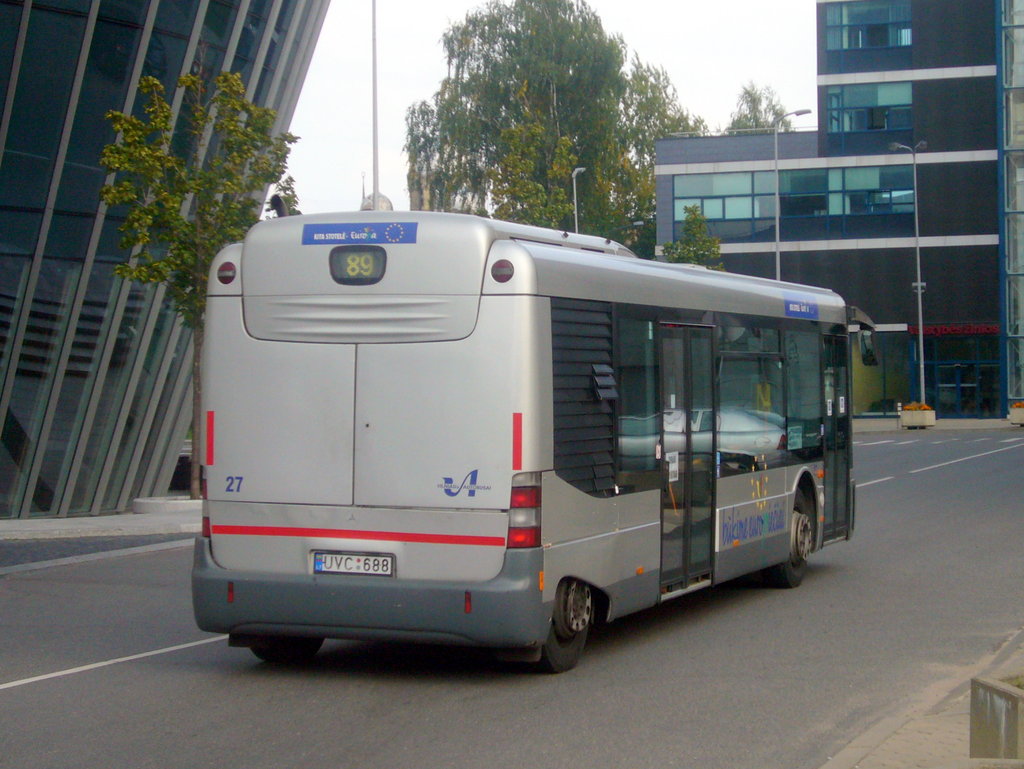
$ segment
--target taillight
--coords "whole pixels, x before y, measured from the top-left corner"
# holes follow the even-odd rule
[[[511,509],[529,508],[539,508],[541,501],[541,492],[540,487],[533,486],[529,487],[512,487],[510,506]]]
[[[539,547],[541,543],[540,518],[541,492],[540,487],[536,486],[512,487],[510,503],[510,523],[508,533],[507,548],[512,549]]]
[[[541,544],[540,527],[514,527],[510,526],[508,534],[507,548],[511,549],[515,549],[539,547]]]
[[[202,518],[202,527],[201,534],[203,538],[210,538],[212,534],[212,529],[210,520],[209,516],[204,515]]]

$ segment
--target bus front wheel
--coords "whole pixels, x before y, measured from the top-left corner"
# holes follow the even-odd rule
[[[565,579],[560,582],[556,591],[555,603],[552,620],[547,639],[541,649],[540,669],[552,673],[560,673],[571,669],[577,665],[581,656],[589,631],[594,619],[594,597],[588,584],[574,579]]]
[[[805,493],[798,492],[795,499],[790,524],[790,555],[786,561],[766,569],[762,572],[765,580],[769,585],[779,588],[794,588],[800,585],[806,573],[807,559],[813,549],[814,539],[814,506]]]

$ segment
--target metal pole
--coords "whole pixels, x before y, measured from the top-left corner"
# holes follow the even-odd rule
[[[912,183],[914,202],[915,260],[916,281],[912,283],[917,295],[916,301],[917,307],[917,346],[919,399],[921,403],[926,403],[923,313],[923,292],[926,284],[922,281],[922,275],[920,247],[919,210],[917,166],[916,153],[927,148],[927,141],[918,141],[913,147],[893,142],[889,146],[890,151],[897,151],[901,150],[910,152],[912,156],[912,169],[913,179]]]
[[[780,228],[780,194],[778,137],[780,125],[789,117],[809,114],[811,110],[805,108],[786,113],[778,117],[773,123],[774,145],[774,180],[775,184],[774,205],[774,243],[775,265],[775,280],[781,280]]]
[[[914,204],[915,249],[916,279],[915,286],[917,297],[918,353],[919,383],[919,391],[921,403],[926,403],[925,384],[923,311],[923,292],[925,287],[922,278],[920,248],[919,213],[919,208],[917,174],[917,163],[916,158],[917,146],[912,151]]]
[[[781,118],[773,124],[774,144],[774,242],[775,278],[777,281],[781,280],[780,230],[780,190],[778,144],[778,135]]]
[[[377,45],[376,22],[376,0],[372,0],[372,125],[373,136],[372,153],[372,161],[373,165],[372,174],[372,210],[379,210],[379,163],[378,140],[378,104],[377,81]]]

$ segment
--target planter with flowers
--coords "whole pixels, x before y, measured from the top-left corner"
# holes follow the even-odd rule
[[[900,413],[900,423],[902,427],[909,429],[923,429],[935,426],[936,420],[935,412],[928,404],[914,402],[905,405]]]
[[[1020,426],[1024,426],[1024,401],[1011,404],[1009,412],[1009,420],[1012,425]]]

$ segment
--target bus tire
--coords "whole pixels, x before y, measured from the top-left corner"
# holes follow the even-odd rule
[[[556,591],[554,611],[547,639],[541,649],[541,657],[538,665],[541,670],[550,673],[560,673],[574,668],[578,663],[594,620],[594,599],[590,586],[581,581],[573,579],[565,579],[560,582]]]
[[[807,558],[813,549],[814,539],[814,505],[803,491],[798,491],[795,498],[790,524],[790,556],[786,561],[763,570],[762,574],[764,579],[770,586],[785,589],[799,587],[805,575],[807,566]]]
[[[299,664],[308,662],[316,655],[323,643],[324,638],[290,637],[262,637],[251,644],[250,648],[253,654],[261,660],[272,663]]]

